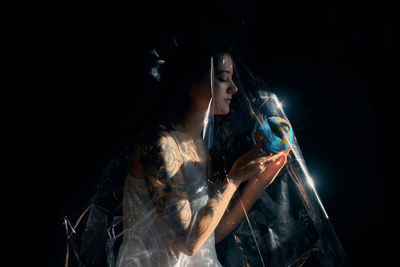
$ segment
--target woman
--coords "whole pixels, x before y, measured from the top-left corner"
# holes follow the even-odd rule
[[[238,90],[234,81],[235,63],[230,53],[219,50],[204,48],[200,50],[180,48],[167,62],[164,73],[164,83],[177,92],[173,97],[173,107],[169,112],[165,112],[167,119],[155,129],[144,132],[135,150],[130,171],[126,179],[124,195],[124,238],[118,255],[117,266],[220,266],[215,250],[215,243],[225,238],[245,217],[244,209],[248,211],[265,188],[272,182],[286,162],[286,152],[260,156],[261,145],[256,146],[238,159],[234,164],[224,180],[216,185],[212,185],[207,178],[208,153],[203,137],[209,115],[227,115],[230,111],[230,105]],[[240,194],[241,203],[230,202],[239,185],[247,182]],[[186,103],[181,108],[177,108],[179,103]],[[229,204],[229,213],[225,213]]]

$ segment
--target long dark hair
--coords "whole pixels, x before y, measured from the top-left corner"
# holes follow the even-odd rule
[[[165,58],[165,63],[159,67],[160,79],[157,87],[158,93],[162,101],[157,108],[156,121],[172,129],[176,128],[181,123],[189,109],[192,100],[189,92],[194,85],[204,80],[210,74],[211,60],[212,57],[215,65],[223,56],[227,54],[234,58],[232,46],[225,42],[218,40],[203,40],[201,41],[188,41],[175,48],[169,56]]]
[[[215,116],[213,136],[214,140],[214,145],[209,152],[208,172],[212,180],[219,180],[224,178],[224,170],[229,169],[236,158],[249,148],[247,143],[243,142],[239,145],[231,146],[232,143],[237,141],[239,137],[234,135],[240,133],[240,138],[244,137],[242,129],[250,130],[252,126],[251,122],[254,117],[251,102],[249,98],[251,94],[248,88],[256,88],[253,84],[249,85],[249,80],[253,80],[247,67],[236,53],[232,42],[214,38],[210,38],[199,40],[192,40],[181,43],[174,49],[170,55],[161,58],[165,63],[159,66],[159,80],[149,90],[155,91],[159,101],[151,124],[161,124],[165,126],[170,130],[175,130],[177,129],[187,113],[192,101],[189,92],[192,86],[204,80],[210,74],[211,56],[215,65],[225,55],[229,55],[232,59],[234,63],[234,67],[233,80],[239,90],[233,97],[230,114],[221,116]],[[234,152],[231,147],[235,147]],[[239,131],[237,127],[241,127]]]

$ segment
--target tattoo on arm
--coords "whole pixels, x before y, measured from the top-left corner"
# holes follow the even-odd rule
[[[204,217],[205,216],[210,216],[211,220],[214,216],[214,213],[219,204],[222,200],[222,196],[226,189],[227,181],[225,180],[219,187],[216,191],[214,195],[209,201],[207,205],[200,211],[200,216]]]
[[[164,135],[157,138],[151,145],[143,146],[141,162],[144,170],[147,187],[157,212],[169,226],[171,230],[177,234],[185,234],[189,227],[192,217],[190,205],[187,195],[181,168],[183,164],[182,156],[174,140],[171,136]]]
[[[191,209],[190,202],[187,195],[186,188],[182,172],[183,158],[175,141],[170,135],[164,135],[156,138],[153,142],[149,142],[142,147],[141,159],[147,187],[157,212],[163,220],[169,227],[172,233],[190,239],[186,239],[189,243],[184,246],[192,246],[196,236],[200,236],[208,227],[216,215],[216,211],[223,201],[222,197],[225,191],[228,187],[228,181],[224,181],[215,192],[213,197],[208,202],[199,212],[197,216],[193,216]],[[191,227],[198,230],[193,231],[193,235],[187,237]],[[204,227],[199,228],[201,223]]]

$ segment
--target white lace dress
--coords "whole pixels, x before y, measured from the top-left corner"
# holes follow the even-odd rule
[[[164,266],[194,266],[198,267],[209,266],[221,266],[218,260],[215,248],[214,232],[193,256],[189,256],[173,249],[167,227],[158,215],[152,202],[144,179],[136,178],[129,174],[126,178],[124,192],[124,232],[123,241],[119,251],[116,267],[149,266],[149,267]],[[208,184],[204,170],[190,162],[184,154],[175,136],[174,137],[185,160],[183,170],[192,212],[195,216],[200,209],[205,206],[209,198],[208,193]]]

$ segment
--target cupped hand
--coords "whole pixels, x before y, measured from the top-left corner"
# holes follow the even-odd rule
[[[259,157],[260,152],[262,147],[262,143],[253,148],[236,160],[232,167],[231,171],[229,172],[228,177],[235,182],[239,184],[242,182],[246,181],[252,177],[260,175],[265,169],[265,164],[268,158],[264,157]]]
[[[268,153],[261,157],[265,160],[263,171],[257,175],[252,176],[249,180],[249,183],[253,184],[260,188],[264,189],[273,182],[281,170],[287,162],[287,156],[291,148],[285,150],[274,154],[272,153]]]
[[[289,152],[290,148],[284,151],[275,154],[271,153],[264,154],[263,156],[259,156],[262,147],[262,143],[256,146],[239,158],[233,165],[231,170],[228,175],[228,177],[237,183],[241,184],[239,183],[249,180],[249,182],[261,187],[264,188],[271,184],[285,164],[287,160],[287,155]]]

